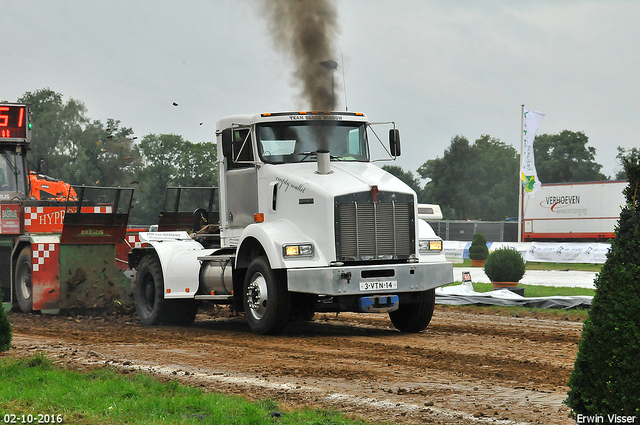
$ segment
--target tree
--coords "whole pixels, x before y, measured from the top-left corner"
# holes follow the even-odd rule
[[[626,205],[622,210],[605,264],[595,280],[596,291],[588,316],[583,326],[583,331],[573,371],[568,382],[570,389],[566,403],[577,414],[589,416],[601,415],[612,422],[607,415],[640,417],[640,321],[640,153],[636,149],[621,159],[630,184],[624,190]]]
[[[416,172],[424,179],[432,179],[425,185],[424,192],[430,203],[440,204],[443,209],[445,219],[465,218],[469,209],[466,202],[470,195],[466,183],[465,173],[459,171],[464,169],[466,165],[471,163],[473,153],[468,140],[462,136],[456,136],[452,138],[450,146],[444,151],[444,157],[426,161]],[[451,209],[452,217],[447,209]]]
[[[178,163],[178,174],[173,184],[195,187],[217,186],[218,182],[217,153],[216,144],[212,142],[194,143],[185,140],[184,145],[184,151]]]
[[[42,89],[32,93],[28,92],[20,98],[19,102],[31,104],[33,129],[30,158],[32,163],[40,155],[47,155],[49,168],[47,174],[71,184],[110,186],[128,186],[142,165],[140,155],[132,140],[133,129],[120,127],[120,121],[108,118],[106,128],[101,121],[90,121],[85,115],[86,109],[83,103],[74,99],[63,102],[62,95],[49,89]]]
[[[421,194],[422,190],[420,186],[420,180],[410,171],[404,171],[400,166],[388,165],[384,165],[382,169],[393,175],[405,183],[418,194],[419,199]],[[422,202],[422,200],[419,201]]]
[[[534,143],[534,152],[536,168],[540,182],[545,183],[577,182],[607,180],[610,178],[600,172],[602,166],[595,162],[596,148],[588,146],[588,137],[582,132],[576,132],[564,130],[558,134],[545,134],[536,136]]]
[[[626,150],[618,145],[618,153],[615,158],[621,163],[622,169],[616,173],[615,180],[627,180],[627,176],[626,172],[624,168],[624,160],[627,156],[632,155],[640,155],[640,150],[636,147]]]
[[[489,251],[487,245],[486,237],[482,233],[476,232],[473,236],[472,242],[469,248],[469,258],[472,260],[485,261],[489,255]]]
[[[142,224],[157,224],[157,216],[163,206],[166,188],[170,186],[197,187],[217,186],[217,156],[215,144],[210,142],[195,144],[184,140],[181,136],[173,134],[150,134],[143,137],[139,145],[144,167],[138,174],[136,183],[139,184],[138,194],[134,202],[131,221]]]
[[[92,155],[87,155],[86,162],[81,168],[91,173],[91,177],[87,176],[84,180],[93,181],[96,177],[95,184],[103,186],[130,186],[136,175],[142,168],[143,164],[141,155],[132,138],[133,129],[124,127],[120,128],[120,121],[108,118],[105,128],[100,121],[94,121],[86,127],[80,143],[84,152],[92,151]]]
[[[430,180],[425,186],[423,198],[432,203],[440,204],[448,219],[475,219],[500,220],[517,214],[518,196],[518,159],[516,150],[511,146],[487,135],[483,135],[472,144],[462,136],[455,136],[446,150],[443,157],[425,162],[418,170],[421,177]]]
[[[49,165],[50,170],[63,172],[70,162],[69,158],[77,152],[77,141],[82,130],[82,126],[87,124],[89,120],[85,117],[86,109],[83,103],[71,98],[65,103],[62,99],[62,95],[47,88],[31,92],[26,92],[17,102],[30,104],[32,112],[32,134],[31,157],[36,158],[40,155],[48,155]]]

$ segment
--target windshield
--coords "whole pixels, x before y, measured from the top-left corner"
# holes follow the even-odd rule
[[[24,177],[21,171],[21,165],[18,157],[15,152],[0,149],[0,192],[23,192],[24,188],[23,179]]]
[[[329,150],[332,160],[353,161],[369,161],[369,155],[366,134],[366,123],[344,122],[305,121],[304,122],[266,123],[257,126],[258,149],[263,161],[269,163],[290,163],[316,160],[316,150]]]

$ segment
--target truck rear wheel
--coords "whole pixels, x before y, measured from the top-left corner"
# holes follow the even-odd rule
[[[24,247],[17,259],[15,277],[14,281],[15,295],[17,302],[21,311],[26,313],[32,311],[33,304],[32,289],[32,274],[31,251],[31,247]]]
[[[288,321],[290,313],[290,296],[286,285],[286,281],[280,273],[271,269],[267,259],[263,257],[258,257],[252,261],[247,271],[243,289],[243,302],[246,319],[252,331],[261,334],[272,334],[280,332]]]
[[[162,271],[159,261],[155,256],[147,255],[141,260],[136,273],[136,284],[135,291],[136,309],[140,322],[144,325],[179,325],[184,326],[192,324],[195,319],[197,308],[197,302],[193,299],[182,299],[168,300],[164,298],[164,283]]]
[[[435,304],[435,288],[425,292],[423,296],[418,303],[410,304],[401,304],[398,310],[389,313],[389,316],[394,326],[401,332],[416,333],[425,329],[429,324],[433,315]]]

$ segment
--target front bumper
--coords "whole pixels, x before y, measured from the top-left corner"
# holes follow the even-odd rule
[[[452,262],[445,262],[435,263],[418,263],[346,266],[287,269],[288,291],[332,296],[401,293],[425,291],[454,282]]]

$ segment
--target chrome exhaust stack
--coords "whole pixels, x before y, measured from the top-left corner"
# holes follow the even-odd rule
[[[331,174],[332,172],[330,162],[330,152],[327,150],[319,150],[316,152],[317,158],[317,169],[316,174]]]

